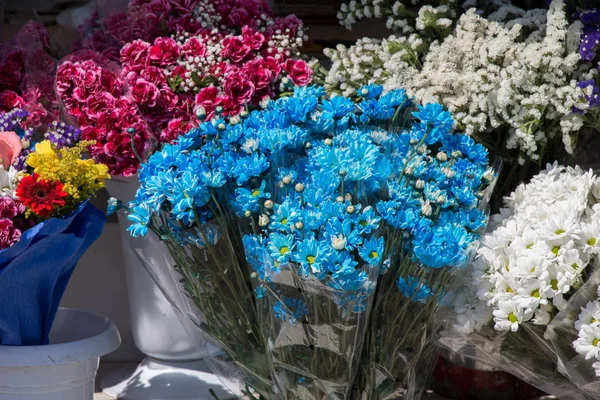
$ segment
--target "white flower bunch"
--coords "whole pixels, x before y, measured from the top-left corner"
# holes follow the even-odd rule
[[[336,49],[325,49],[324,54],[332,60],[332,65],[325,79],[326,90],[347,96],[353,96],[359,88],[370,83],[383,85],[386,91],[400,87],[409,87],[410,79],[419,73],[418,65],[420,57],[425,50],[425,41],[417,34],[412,34],[407,37],[401,37],[391,36],[384,40],[365,38],[359,39],[355,45],[347,48],[339,44]]]
[[[410,8],[420,3],[431,3],[430,1],[412,0],[352,0],[342,4],[337,16],[341,24],[350,30],[354,24],[363,19],[376,18],[384,18],[388,29],[401,33],[412,33],[415,29],[413,18],[413,12]],[[452,20],[447,13],[452,9],[452,14],[459,3],[457,0],[446,0],[432,3],[441,3],[440,7],[433,7],[429,5],[422,7],[416,20],[416,30],[422,30],[428,27],[435,27],[435,26],[447,28],[452,24]]]
[[[595,359],[593,366],[596,376],[600,378],[600,286],[598,289],[598,299],[590,302],[584,307],[582,307],[578,319],[575,323],[575,328],[578,332],[578,339],[572,343],[577,353],[585,356],[585,360]]]
[[[565,298],[583,284],[581,274],[600,251],[600,177],[579,168],[565,167],[551,164],[527,184],[520,185],[505,201],[506,208],[493,218],[492,231],[485,235],[473,266],[472,281],[455,299],[454,306],[459,327],[468,332],[481,328],[493,319],[497,331],[517,331],[521,323],[530,322],[540,325],[547,325],[557,312],[566,306]]]
[[[573,149],[573,137],[583,126],[583,116],[572,112],[574,107],[584,111],[588,106],[581,88],[577,88],[579,60],[578,47],[582,28],[581,23],[568,24],[563,0],[553,0],[549,9],[525,11],[510,5],[499,7],[487,20],[471,9],[461,16],[452,35],[429,43],[429,37],[423,33],[402,37],[393,36],[381,42],[363,39],[349,49],[341,47],[325,54],[333,60],[333,66],[326,78],[327,87],[331,92],[337,89],[348,96],[355,88],[370,83],[383,84],[387,91],[401,87],[422,103],[439,102],[445,105],[453,115],[458,126],[479,137],[486,144],[493,146],[497,139],[486,137],[498,133],[498,129],[506,130],[505,148],[519,150],[519,162],[524,164],[526,157],[537,160],[550,139],[560,138],[569,154]],[[425,21],[432,7],[424,6],[418,17]]]

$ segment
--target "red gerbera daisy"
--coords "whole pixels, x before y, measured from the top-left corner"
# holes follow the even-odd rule
[[[57,208],[65,205],[63,198],[68,196],[68,193],[64,192],[62,183],[58,181],[50,181],[39,179],[39,175],[34,173],[33,176],[27,176],[21,179],[18,185],[15,193],[18,198],[37,215],[43,217],[48,217]]]

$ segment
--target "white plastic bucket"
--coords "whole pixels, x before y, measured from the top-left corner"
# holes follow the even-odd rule
[[[59,308],[50,335],[50,344],[45,346],[0,346],[0,400],[92,400],[94,393],[94,381],[100,357],[117,349],[121,341],[117,328],[110,320],[92,313],[73,309]]]

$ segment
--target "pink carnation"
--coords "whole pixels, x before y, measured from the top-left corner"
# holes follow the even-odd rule
[[[20,239],[21,235],[21,231],[16,228],[15,227],[12,220],[8,218],[0,218],[0,249],[5,249],[10,247],[14,244]]]

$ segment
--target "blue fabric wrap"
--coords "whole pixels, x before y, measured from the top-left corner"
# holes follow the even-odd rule
[[[60,302],[76,264],[88,248],[101,234],[105,221],[105,215],[86,201],[76,212],[66,218],[53,218],[43,222],[24,232],[19,241],[9,248],[0,251],[0,345],[40,345],[49,343],[49,332],[53,322]]]

